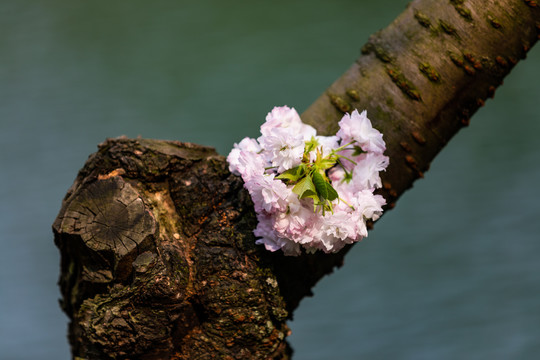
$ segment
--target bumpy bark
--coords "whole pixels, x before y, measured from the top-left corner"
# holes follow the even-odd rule
[[[61,271],[62,307],[71,319],[69,333],[74,357],[93,359],[236,359],[288,359],[292,353],[285,340],[288,330],[285,322],[302,299],[319,279],[341,263],[347,250],[331,255],[319,254],[290,257],[268,252],[255,245],[252,230],[256,224],[251,202],[238,177],[230,174],[225,159],[211,148],[179,142],[121,138],[107,140],[87,161],[65,198],[60,212],[53,226],[55,241],[61,252]],[[469,0],[433,1],[416,1],[387,28],[372,36],[362,50],[364,55],[303,114],[303,119],[325,134],[334,133],[342,114],[356,108],[367,110],[376,127],[383,132],[391,159],[381,192],[392,208],[394,201],[429,167],[429,162],[495,90],[502,79],[535,42],[540,31],[540,9],[534,0],[494,1]]]
[[[366,109],[375,127],[383,133],[391,159],[389,167],[383,177],[385,181],[384,197],[392,203],[429,168],[429,163],[459,129],[469,124],[470,118],[487,99],[493,97],[496,89],[517,62],[525,57],[540,35],[540,4],[535,0],[418,0],[410,3],[408,7],[390,26],[371,36],[362,49],[362,56],[318,99],[302,115],[303,121],[314,126],[323,134],[336,133],[338,118],[355,108]]]
[[[229,173],[226,161],[211,148],[185,143],[150,140],[108,139],[87,162],[66,197],[59,215],[53,226],[56,243],[62,254],[61,274],[62,305],[71,320],[69,332],[74,355],[89,359],[130,358],[159,359],[238,358],[249,359],[266,358],[287,359],[291,351],[284,340],[288,333],[285,321],[301,299],[322,275],[332,268],[341,257],[314,255],[295,259],[267,252],[256,246],[252,231],[256,224],[253,206],[240,178]]]

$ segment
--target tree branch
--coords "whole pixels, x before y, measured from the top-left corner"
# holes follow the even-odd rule
[[[503,79],[536,42],[540,32],[540,6],[531,1],[515,0],[498,1],[468,0],[437,1],[433,0],[413,1],[392,24],[372,36],[362,48],[362,56],[322,95],[302,115],[303,121],[317,128],[320,133],[333,135],[337,130],[337,124],[343,113],[355,108],[366,109],[375,127],[383,132],[391,162],[384,176],[386,184],[385,198],[392,202],[428,169],[431,161],[457,131],[468,124],[472,115],[490,98],[494,96],[497,87],[502,84]]]

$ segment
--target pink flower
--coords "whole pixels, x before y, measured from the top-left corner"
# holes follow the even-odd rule
[[[261,136],[258,140],[265,152],[269,162],[275,167],[277,167],[277,171],[281,173],[298,165],[301,163],[305,145],[304,141],[301,135],[292,132],[283,128],[271,128],[266,135]]]
[[[353,140],[354,140],[358,143],[354,144],[360,146],[364,151],[382,154],[386,149],[384,141],[380,132],[372,127],[370,120],[367,117],[367,112],[364,110],[360,115],[356,109],[351,115],[345,114],[339,123],[340,129],[336,135],[341,138],[344,144],[348,143]]]
[[[301,121],[300,117],[294,108],[290,108],[286,105],[281,107],[274,107],[272,111],[266,116],[266,122],[261,127],[261,133],[263,137],[268,136],[272,133],[273,129],[285,129],[292,134],[301,135],[303,140],[309,140],[311,137],[316,135],[316,130],[309,125],[305,124]]]
[[[278,213],[274,215],[274,229],[280,236],[285,237],[296,243],[303,244],[310,243],[313,239],[314,234],[313,231],[313,226],[317,220],[316,215],[313,210],[305,206],[301,206],[295,212],[290,211]]]
[[[357,212],[367,219],[376,220],[381,216],[383,211],[382,206],[386,205],[386,200],[380,195],[375,195],[369,190],[364,190],[356,194],[354,201],[354,206]]]
[[[338,249],[341,249],[346,243],[350,243],[357,238],[356,229],[356,224],[352,221],[351,214],[344,211],[336,211],[332,214],[328,214],[322,217],[319,230],[319,234],[320,240],[324,247],[326,252],[334,252]]]
[[[265,172],[266,163],[262,157],[255,153],[241,150],[237,153],[233,153],[233,150],[227,159],[232,158],[229,162],[231,172],[240,174],[246,183],[250,181],[254,178],[262,176]]]
[[[259,172],[260,168],[262,167],[264,173],[265,162],[260,157],[256,155],[262,149],[256,140],[251,138],[245,137],[239,144],[234,143],[234,147],[228,155],[227,160],[229,164],[229,168],[232,173],[238,175],[244,174],[246,172]]]
[[[357,163],[353,169],[353,176],[352,183],[356,190],[371,189],[380,188],[382,184],[379,172],[385,170],[389,163],[389,158],[381,154],[373,153],[366,153],[361,155],[356,159]]]
[[[254,205],[256,211],[259,212],[263,210],[269,213],[277,212],[286,210],[288,205],[287,200],[292,192],[292,189],[288,188],[284,183],[278,180],[274,180],[274,174],[264,175],[251,178],[249,181],[245,182],[245,186],[251,195]]]
[[[367,235],[366,219],[379,219],[385,201],[382,196],[373,194],[373,190],[382,186],[379,172],[386,169],[389,159],[383,155],[385,144],[380,133],[372,127],[365,111],[360,114],[355,110],[351,115],[347,114],[342,118],[337,136],[317,136],[314,128],[301,122],[295,109],[284,106],[275,108],[266,116],[266,121],[261,127],[261,135],[258,140],[245,138],[233,148],[227,158],[231,172],[242,176],[244,186],[250,194],[257,214],[258,224],[253,234],[259,238],[256,242],[270,251],[282,250],[285,255],[299,256],[302,248],[309,253],[319,250],[330,253],[339,251],[346,245],[360,240]],[[305,165],[284,176],[285,180],[275,179],[282,173],[301,164]],[[342,158],[338,161],[338,150],[346,146],[348,150],[339,150],[339,155],[348,157],[351,161]],[[313,182],[310,188],[305,176],[310,176]],[[325,196],[331,194],[334,189],[331,204]],[[312,193],[299,200],[299,194]],[[321,174],[316,183],[314,174]],[[358,154],[358,146],[363,151]],[[323,211],[313,211],[322,207]]]
[[[301,163],[305,145],[305,141],[316,135],[316,130],[312,127],[302,123],[298,114],[294,108],[284,107],[276,107],[266,116],[266,121],[261,127],[261,136],[257,139],[264,150],[264,155],[269,163],[276,168],[279,173],[295,167]]]
[[[257,227],[254,231],[254,235],[260,238],[256,242],[255,244],[264,245],[266,249],[273,252],[281,249],[285,255],[293,256],[297,256],[301,253],[299,245],[285,238],[279,236],[277,232],[273,230],[273,221],[270,215],[257,214],[258,223]]]
[[[341,167],[336,166],[330,169],[329,168],[328,175],[329,179],[331,180],[334,187],[338,184],[345,179],[346,171]]]

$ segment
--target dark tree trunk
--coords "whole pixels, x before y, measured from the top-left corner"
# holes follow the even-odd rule
[[[292,353],[285,339],[288,334],[286,322],[300,301],[320,278],[341,264],[348,248],[335,255],[318,254],[290,257],[268,252],[256,245],[252,231],[256,223],[251,201],[239,178],[230,174],[226,161],[211,148],[179,142],[121,138],[107,140],[83,167],[65,198],[60,212],[53,226],[55,241],[61,252],[61,273],[62,307],[70,318],[69,336],[74,357],[89,359],[288,359]],[[415,1],[387,28],[372,36],[362,50],[364,55],[303,114],[302,118],[323,133],[334,133],[342,114],[356,108],[367,110],[376,127],[383,132],[391,161],[384,178],[382,193],[392,208],[395,201],[428,167],[431,160],[495,90],[503,78],[536,41],[540,32],[540,9],[535,0],[465,1],[424,1]]]
[[[55,240],[62,254],[62,274],[60,282],[63,296],[63,308],[72,320],[70,326],[70,339],[75,355],[85,358],[100,359],[114,358],[177,359],[191,359],[225,356],[244,358],[287,358],[291,351],[284,340],[288,333],[285,320],[318,279],[340,263],[343,255],[327,256],[320,254],[295,258],[284,257],[281,253],[270,253],[256,246],[252,231],[256,224],[251,201],[240,178],[230,173],[225,159],[210,148],[185,143],[150,140],[111,139],[100,145],[98,152],[90,157],[69,191],[54,226]]]

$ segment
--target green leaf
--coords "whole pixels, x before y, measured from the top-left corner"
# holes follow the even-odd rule
[[[332,201],[338,198],[338,194],[337,192],[328,181],[326,181],[322,175],[318,171],[314,171],[312,175],[313,177],[313,183],[315,187],[317,194],[323,201],[325,200]]]
[[[319,144],[315,137],[312,136],[311,140],[305,142],[305,148],[304,153],[306,154],[314,150]]]
[[[318,169],[325,170],[326,170],[332,167],[336,164],[336,160],[332,158],[323,158],[317,161],[316,161],[315,165]]]
[[[296,182],[304,176],[306,168],[304,164],[301,164],[291,169],[287,170],[275,178],[277,179],[288,180],[286,181],[292,182]]]
[[[349,171],[345,171],[345,175],[342,181],[346,182],[347,183],[348,183],[352,180],[353,176],[353,171],[347,172]]]
[[[313,198],[316,202],[319,201],[319,197],[318,197],[316,189],[311,178],[310,173],[304,177],[296,184],[292,190],[295,193],[299,196],[299,199],[307,198],[308,197]]]
[[[318,203],[314,203],[314,212],[318,212],[320,209],[322,212],[323,217],[327,211],[331,211],[329,212],[333,213],[333,207],[332,203],[327,200],[322,201],[324,202]]]
[[[356,145],[354,147],[354,151],[352,155],[353,156],[358,156],[365,152],[360,146]]]

